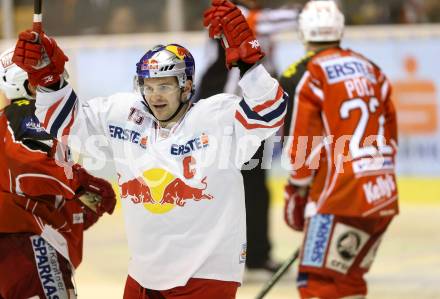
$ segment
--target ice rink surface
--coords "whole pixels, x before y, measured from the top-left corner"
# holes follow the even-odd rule
[[[409,201],[402,201],[400,205],[401,213],[393,222],[385,236],[377,257],[367,278],[369,285],[369,298],[376,299],[440,299],[440,198],[434,201],[414,199]],[[84,257],[83,262],[76,273],[76,280],[79,299],[93,299],[97,298],[116,299],[122,298],[129,256],[124,232],[125,228],[121,211],[119,208],[113,216],[106,216],[85,234]],[[300,241],[301,235],[290,230],[285,226],[282,217],[282,204],[278,201],[272,205],[271,214],[271,229],[274,248],[273,253],[276,259],[282,261],[288,258],[297,247]],[[296,263],[286,276],[272,290],[265,298],[270,299],[293,299],[298,298],[295,288],[295,273]],[[253,299],[262,287],[264,283],[245,283],[239,290],[237,299]],[[439,185],[431,187],[440,190]],[[154,251],[155,247],[144,249]]]

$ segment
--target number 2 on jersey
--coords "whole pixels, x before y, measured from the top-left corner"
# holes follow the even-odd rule
[[[351,99],[346,101],[341,105],[340,112],[340,117],[343,119],[349,119],[351,110],[359,109],[361,113],[359,121],[355,129],[352,137],[349,143],[349,149],[353,159],[369,156],[374,156],[378,154],[392,154],[392,149],[390,146],[385,144],[384,130],[385,118],[383,114],[378,117],[379,127],[377,135],[373,135],[367,136],[365,140],[371,145],[375,140],[377,147],[370,145],[361,147],[361,140],[363,140],[365,136],[365,131],[371,114],[374,114],[379,106],[379,102],[376,97],[372,97],[368,100],[368,104],[360,98]],[[374,137],[374,140],[369,139]]]

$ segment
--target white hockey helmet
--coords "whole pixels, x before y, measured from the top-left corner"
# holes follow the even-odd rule
[[[305,6],[299,16],[299,29],[300,39],[304,42],[327,42],[340,41],[342,37],[344,28],[345,18],[334,1],[330,0],[317,0],[313,1],[309,1]]]
[[[28,77],[27,73],[12,62],[12,58],[14,49],[12,48],[7,50],[0,55],[0,88],[4,93],[7,99],[10,100],[25,98],[30,99],[34,99],[34,97],[28,93],[28,91],[25,85],[27,84]]]

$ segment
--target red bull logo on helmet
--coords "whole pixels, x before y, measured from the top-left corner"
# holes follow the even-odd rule
[[[158,65],[158,61],[154,59],[145,59],[147,60],[143,60],[143,62],[141,66],[141,70],[143,71],[150,70],[157,70],[159,69]]]
[[[171,52],[177,56],[180,60],[184,60],[184,59],[188,53],[186,49],[177,45],[168,45],[167,47],[166,45],[166,50],[170,51]]]
[[[163,169],[156,168],[145,171],[142,177],[135,178],[119,184],[121,197],[122,200],[129,200],[134,204],[142,204],[145,209],[155,214],[161,214],[166,213],[177,207],[185,207],[188,201],[197,202],[203,200],[210,200],[214,197],[206,192],[208,186],[206,177],[201,180],[194,183],[194,185],[190,184],[183,179],[177,177]]]

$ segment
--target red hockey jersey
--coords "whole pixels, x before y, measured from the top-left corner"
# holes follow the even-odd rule
[[[306,212],[328,213],[345,216],[364,217],[391,216],[398,213],[397,199],[398,195],[395,174],[395,160],[397,148],[397,136],[396,113],[390,97],[391,87],[386,77],[377,66],[359,54],[352,51],[339,48],[330,48],[317,53],[311,53],[299,63],[292,65],[284,74],[280,83],[294,101],[289,110],[291,111],[290,130],[285,132],[290,138],[285,144],[292,168],[290,180],[295,185],[310,185],[309,200],[311,204]]]
[[[3,142],[0,147],[0,233],[11,233],[30,232],[41,235],[60,253],[70,261],[75,268],[81,263],[82,253],[83,225],[84,219],[83,208],[79,202],[71,200],[79,186],[75,178],[68,178],[69,166],[63,167],[63,159],[56,160],[54,158],[56,143],[40,126],[38,120],[34,115],[35,107],[33,101],[23,99],[15,101],[0,112],[0,133],[3,138]],[[69,227],[57,230],[48,225],[47,221],[27,211],[15,203],[14,197],[38,198],[43,196],[53,198],[51,204],[64,216]],[[62,154],[67,155],[67,151]]]

